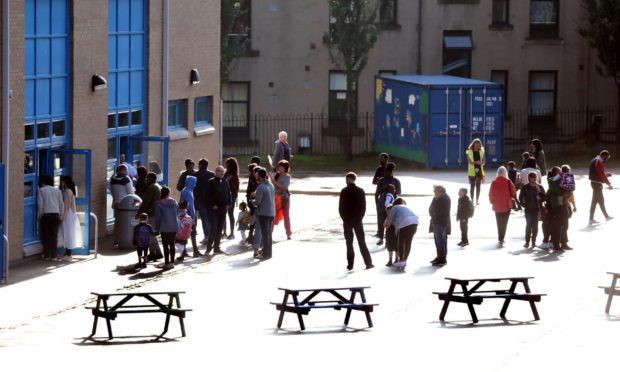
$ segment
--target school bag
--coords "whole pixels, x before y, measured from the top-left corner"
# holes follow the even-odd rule
[[[140,224],[135,227],[134,234],[134,244],[138,247],[148,247],[150,244],[150,230],[148,225],[144,224]]]
[[[574,191],[576,186],[575,183],[574,175],[572,173],[568,172],[563,172],[560,174],[559,185],[560,189],[564,190],[565,191]]]
[[[186,241],[190,238],[193,221],[191,217],[187,214],[183,214],[185,215],[178,216],[181,222],[181,226],[179,230],[177,231],[176,236],[176,240],[181,240]]]

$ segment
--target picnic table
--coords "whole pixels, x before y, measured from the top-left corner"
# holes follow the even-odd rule
[[[608,296],[607,305],[606,303],[605,314],[609,314],[610,309],[613,297],[617,295],[620,295],[620,289],[616,285],[617,281],[620,276],[620,273],[610,272],[606,273],[612,275],[612,281],[610,286],[609,287],[599,286],[599,288],[603,288]]]
[[[276,308],[280,312],[277,325],[278,329],[281,328],[285,311],[297,314],[301,330],[306,330],[302,316],[309,314],[310,310],[317,309],[331,308],[337,310],[346,309],[346,313],[344,321],[345,327],[349,323],[351,312],[355,310],[364,312],[366,316],[368,327],[373,327],[373,325],[370,314],[378,304],[367,303],[365,290],[371,288],[364,285],[364,287],[319,288],[311,289],[299,289],[277,288],[285,293],[281,302],[271,302]],[[356,298],[359,293],[361,302],[356,302]],[[303,293],[304,297],[300,297]]]
[[[85,307],[93,312],[94,318],[92,332],[89,338],[92,338],[96,332],[99,317],[104,318],[106,321],[109,339],[113,339],[111,324],[111,320],[115,320],[118,314],[158,313],[162,313],[166,315],[163,333],[158,336],[161,337],[167,333],[171,316],[175,316],[179,319],[182,335],[184,338],[186,335],[184,323],[185,313],[192,310],[181,308],[180,298],[180,294],[186,293],[181,291],[169,291],[165,292],[135,292],[113,293],[104,293],[90,292],[97,297],[96,306]],[[147,301],[138,301],[139,303],[134,299],[142,299]],[[111,303],[110,299],[119,300]]]
[[[542,296],[547,294],[535,294],[531,292],[528,281],[534,277],[502,277],[498,278],[482,278],[474,279],[452,278],[444,278],[450,281],[450,286],[447,292],[434,292],[444,303],[439,318],[443,322],[450,302],[457,302],[467,304],[473,323],[478,323],[478,319],[475,312],[473,305],[480,305],[486,299],[504,299],[504,303],[500,312],[500,317],[504,319],[509,306],[512,300],[526,301],[529,302],[535,320],[540,320],[538,312],[536,308],[535,302],[540,302]],[[481,288],[487,283],[499,283],[499,288],[491,289]],[[524,292],[516,292],[518,283],[523,285]],[[458,285],[462,291],[455,291]]]

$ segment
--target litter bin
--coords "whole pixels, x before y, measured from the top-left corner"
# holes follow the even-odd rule
[[[133,248],[133,232],[134,224],[133,222],[137,212],[142,203],[141,198],[136,195],[127,195],[117,204],[117,217],[119,220],[117,225],[120,229],[119,238],[119,248]]]

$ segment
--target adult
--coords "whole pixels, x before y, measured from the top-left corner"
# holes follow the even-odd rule
[[[250,163],[247,168],[248,172],[248,177],[246,189],[246,197],[247,203],[250,213],[254,220],[256,220],[255,211],[255,207],[252,201],[252,195],[258,186],[258,182],[254,172],[254,168],[258,166],[256,163]],[[249,233],[246,243],[253,244],[254,239],[255,223],[251,223],[249,229]]]
[[[148,172],[147,168],[143,166],[139,166],[137,169],[137,178],[135,188],[135,193],[142,199],[147,186],[148,186],[146,179]]]
[[[567,226],[568,222],[568,202],[565,191],[560,188],[559,184],[561,169],[560,167],[554,166],[549,173],[548,182],[549,187],[547,199],[549,204],[549,220],[550,244],[545,247],[550,248],[557,252],[561,252],[565,249],[571,249],[567,244],[567,235],[566,239],[562,239],[563,231]]]
[[[211,229],[209,234],[206,254],[214,250],[214,254],[219,254],[223,253],[220,248],[220,244],[223,227],[228,209],[231,207],[231,197],[229,184],[224,180],[225,168],[220,165],[215,168],[215,177],[211,179],[207,182],[207,187],[206,191],[207,199],[207,208],[210,214]]]
[[[479,199],[481,184],[484,179],[485,173],[484,169],[485,161],[485,151],[480,139],[476,138],[471,143],[466,151],[466,154],[468,162],[468,175],[470,186],[470,194],[473,203],[475,197],[475,204],[479,206]]]
[[[185,187],[186,177],[189,176],[194,176],[196,172],[194,169],[194,165],[195,165],[192,159],[188,158],[187,158],[184,163],[186,169],[180,173],[180,175],[177,183],[176,188],[178,191],[182,191]]]
[[[239,167],[237,159],[233,157],[230,157],[225,160],[225,166],[226,170],[224,175],[224,179],[228,182],[230,188],[231,198],[231,205],[232,207],[228,209],[228,216],[230,227],[230,235],[228,235],[228,239],[234,239],[235,236],[234,233],[235,222],[234,217],[235,209],[233,208],[237,203],[239,189],[240,185],[239,172]],[[226,218],[224,221],[223,235],[226,236]]]
[[[594,220],[594,214],[596,210],[596,206],[599,205],[602,212],[607,221],[614,217],[609,216],[606,210],[603,192],[603,185],[606,184],[610,190],[613,188],[608,178],[611,174],[606,172],[604,165],[606,161],[610,158],[610,152],[604,149],[600,154],[593,159],[591,161],[589,169],[589,178],[593,192],[590,210],[589,221],[590,226],[599,222]]]
[[[507,170],[504,166],[498,167],[496,178],[491,184],[489,192],[489,198],[492,208],[495,213],[498,235],[498,245],[500,248],[504,246],[507,226],[512,206],[512,199],[516,194],[516,189],[513,183],[507,178]]]
[[[278,135],[278,139],[275,143],[274,154],[272,160],[273,163],[269,165],[271,165],[273,169],[277,171],[278,164],[282,160],[287,160],[290,164],[291,158],[291,148],[287,141],[287,132],[281,131]]]
[[[377,167],[372,181],[373,185],[377,185],[378,181],[385,176],[385,171],[387,164],[389,160],[389,155],[386,153],[380,153],[378,157],[379,164]]]
[[[267,172],[264,168],[260,168],[257,173],[259,183],[254,194],[255,204],[257,208],[257,216],[259,221],[259,227],[261,231],[262,247],[263,245],[262,253],[257,256],[257,258],[266,260],[272,258],[272,233],[273,219],[275,215],[275,192],[274,187],[269,181]]]
[[[126,155],[122,152],[119,157],[119,161],[121,165],[125,165],[127,168],[128,176],[132,179],[136,177],[137,175],[137,170],[133,164],[129,162],[126,161]]]
[[[534,158],[539,169],[542,175],[547,175],[545,155],[542,143],[540,139],[532,139],[530,146],[531,147],[530,156]]]
[[[406,206],[406,202],[401,198],[396,198],[385,221],[385,226],[386,228],[393,224],[395,228],[397,239],[397,254],[396,261],[393,266],[401,268],[405,267],[411,248],[412,239],[417,231],[419,220],[418,216]]]
[[[435,266],[441,266],[447,264],[447,236],[450,232],[450,217],[451,201],[444,186],[440,185],[434,185],[433,187],[434,197],[429,208],[429,214],[431,218],[431,229],[434,236],[434,240],[436,248],[436,258],[431,261],[431,264]]]
[[[287,240],[290,240],[292,234],[290,220],[290,194],[289,189],[291,181],[291,177],[289,173],[290,168],[290,163],[285,160],[281,160],[278,165],[278,171],[275,176],[270,176],[271,181],[275,189],[275,216],[273,222],[274,226],[278,224],[283,219]]]
[[[542,179],[542,175],[540,171],[537,167],[536,161],[533,157],[529,157],[525,162],[525,167],[521,171],[519,176],[520,182],[524,185],[529,183],[529,174],[533,172],[536,176],[536,183],[541,184]]]
[[[62,176],[60,179],[60,189],[62,190],[64,207],[61,220],[65,252],[64,259],[69,260],[71,259],[73,249],[79,248],[83,247],[83,242],[81,226],[76,211],[76,205],[75,200],[77,193],[76,187],[71,177],[69,176]]]
[[[198,162],[199,170],[193,175],[197,178],[196,186],[194,189],[194,197],[195,205],[201,220],[204,237],[202,244],[206,244],[208,241],[208,237],[211,227],[209,214],[209,210],[207,207],[207,197],[206,192],[207,186],[207,182],[211,179],[215,177],[214,173],[208,169],[208,160],[203,158]]]
[[[161,234],[162,243],[164,247],[164,258],[165,262],[163,268],[164,270],[168,270],[174,268],[174,260],[176,252],[175,245],[175,238],[180,225],[179,214],[179,206],[175,199],[170,197],[170,189],[167,187],[163,187],[161,191],[161,199],[156,203],[155,216],[155,222],[154,229]]]
[[[63,196],[61,191],[57,188],[53,188],[53,178],[48,175],[41,177],[41,186],[37,194],[37,210],[40,221],[40,237],[44,250],[43,258],[48,261],[54,259],[56,255],[58,240],[58,232],[64,208]]]
[[[365,191],[361,188],[355,185],[357,174],[350,172],[345,176],[346,187],[341,190],[339,200],[339,214],[343,222],[343,228],[347,251],[347,269],[352,271],[354,264],[354,260],[355,256],[353,246],[353,234],[355,234],[359,247],[362,256],[367,269],[373,268],[372,260],[366,244],[362,220],[365,214],[366,208],[366,202]]]
[[[149,172],[146,177],[146,181],[147,185],[144,191],[141,205],[140,205],[136,215],[137,219],[143,212],[148,215],[147,223],[153,227],[155,223],[156,204],[161,200],[161,188],[157,181],[157,175],[153,172]],[[163,255],[156,236],[152,235],[150,241],[148,259],[152,261],[160,259],[164,256]]]
[[[401,195],[401,186],[400,182],[394,175],[395,163],[389,162],[386,166],[383,177],[378,180],[375,192],[375,201],[377,213],[377,235],[379,239],[378,245],[382,245],[385,231],[384,224],[386,216],[385,205],[385,196],[388,191],[388,185],[394,185],[395,192],[395,196]]]
[[[116,173],[111,177],[110,186],[113,200],[112,203],[112,207],[114,210],[114,216],[115,220],[114,225],[114,245],[118,245],[120,241],[120,220],[118,217],[118,211],[117,207],[120,202],[125,196],[133,194],[135,192],[132,181],[128,175],[128,169],[126,165],[122,164],[117,167]]]
[[[519,194],[519,200],[524,209],[525,219],[526,219],[525,238],[524,248],[534,248],[536,245],[536,240],[538,233],[538,228],[539,216],[545,211],[542,204],[545,199],[546,194],[543,187],[538,179],[538,175],[534,171],[530,171]],[[531,241],[531,246],[529,245]]]
[[[260,226],[260,220],[258,217],[258,213],[256,209],[255,198],[256,194],[255,189],[249,199],[254,206],[255,210],[255,223],[253,243],[254,253],[254,257],[258,258],[261,245],[262,245],[262,234]],[[255,166],[253,172],[254,170],[254,175],[256,182],[256,190],[260,183],[260,178],[258,174],[258,171],[263,168],[259,166]],[[275,216],[275,210],[274,213]]]

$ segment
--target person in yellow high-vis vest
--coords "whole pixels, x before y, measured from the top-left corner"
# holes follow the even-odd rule
[[[480,139],[476,138],[471,143],[466,151],[466,154],[468,162],[468,174],[470,186],[470,194],[473,202],[475,196],[476,205],[478,205],[481,185],[484,179],[485,152]],[[474,189],[477,192],[474,194]]]

